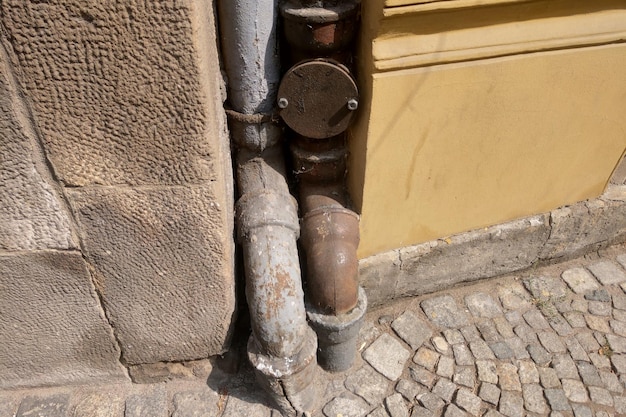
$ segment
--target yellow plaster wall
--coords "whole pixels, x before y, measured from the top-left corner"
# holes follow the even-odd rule
[[[612,43],[604,45],[587,46],[558,50],[516,53],[506,56],[388,71],[376,71],[375,58],[365,59],[361,72],[364,89],[363,113],[352,132],[351,183],[353,196],[361,211],[361,243],[358,254],[362,258],[373,254],[531,215],[601,194],[626,147],[626,44]]]

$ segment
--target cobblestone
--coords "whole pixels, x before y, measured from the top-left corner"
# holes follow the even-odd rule
[[[421,390],[420,386],[416,383],[410,380],[405,379],[401,379],[396,385],[395,390],[403,396],[407,401],[411,402],[420,394]],[[368,401],[370,404],[374,404],[372,402]]]
[[[590,398],[593,403],[609,407],[613,407],[613,399],[609,391],[603,388],[595,386],[589,386],[588,389]]]
[[[509,345],[505,342],[496,342],[489,345],[490,348],[493,352],[496,358],[503,360],[514,358],[515,356],[514,352]]]
[[[537,384],[528,384],[523,386],[523,391],[524,405],[526,410],[530,412],[541,414],[545,413],[547,410],[547,405],[543,396],[543,390],[541,386]]]
[[[562,278],[575,293],[580,294],[585,294],[586,292],[594,290],[599,288],[598,282],[592,276],[586,269],[582,268],[573,268],[567,270],[562,273]]]
[[[404,400],[400,394],[397,393],[390,396],[385,399],[385,406],[390,417],[409,417],[409,411],[407,406]]]
[[[493,321],[489,319],[484,319],[477,322],[476,326],[482,337],[485,341],[490,342],[497,342],[503,340],[497,329]]]
[[[363,353],[363,357],[371,366],[389,379],[393,381],[397,380],[402,373],[404,366],[410,355],[409,351],[403,347],[401,343],[391,336],[385,333],[373,342]]]
[[[440,355],[428,348],[422,347],[416,353],[413,358],[413,362],[431,371],[434,371],[440,357]]]
[[[518,367],[518,371],[521,384],[526,384],[539,383],[540,381],[539,377],[539,373],[536,366],[533,362],[527,361],[518,361],[517,363]]]
[[[510,417],[524,417],[524,408],[523,410],[524,401],[521,394],[519,393],[507,391],[502,391],[498,411],[505,416]]]
[[[493,405],[497,405],[500,397],[501,391],[496,385],[489,383],[482,383],[479,390],[479,395],[482,399],[484,401]]]
[[[451,296],[444,295],[442,296],[432,298],[422,301],[421,306],[427,317],[436,325],[448,328],[458,328],[469,324],[469,317],[457,304]]]
[[[498,278],[497,283],[453,289],[444,295],[427,296],[420,304],[407,300],[401,310],[395,305],[384,306],[366,317],[358,342],[359,354],[353,369],[343,373],[332,374],[320,372],[321,391],[319,409],[310,417],[409,417],[445,416],[490,417],[613,417],[626,414],[626,271],[626,253],[622,254],[623,265],[618,263],[614,252],[602,250],[593,262],[583,258],[561,265],[540,266],[534,271],[535,277]],[[91,417],[281,417],[268,404],[269,399],[254,383],[254,373],[247,362],[242,362],[240,373],[234,376],[215,371],[193,380],[170,380],[157,384],[110,386],[106,389],[61,387],[0,392],[0,416]]]
[[[453,345],[454,356],[457,365],[462,366],[470,366],[474,364],[474,359],[467,345],[463,344]]]
[[[495,300],[490,295],[480,292],[469,295],[465,297],[465,302],[471,314],[475,317],[482,317],[491,318],[496,317],[502,314],[502,310]]]
[[[517,372],[518,370],[516,366],[512,364],[508,363],[501,363],[497,365],[497,369],[499,384],[500,388],[504,391],[521,391],[521,386],[518,374]]]
[[[457,388],[455,384],[448,380],[444,379],[439,379],[432,389],[431,392],[443,399],[444,401],[449,402],[451,401],[454,394]]]
[[[561,384],[558,376],[555,370],[551,368],[543,367],[538,368],[540,379],[541,385],[545,388],[560,388]]]
[[[410,372],[411,378],[415,381],[419,383],[427,388],[431,388],[435,380],[435,375],[431,372],[424,368],[417,366],[410,367]]]
[[[495,359],[495,355],[485,341],[480,340],[469,343],[469,347],[472,353],[476,360],[480,360]]]
[[[562,379],[561,383],[566,396],[570,401],[579,403],[583,403],[589,400],[586,389],[584,385],[581,381],[577,380],[567,379]]]
[[[622,269],[621,271],[617,265],[609,261],[602,261],[588,266],[588,268],[597,279],[604,285],[612,285],[621,283],[626,281],[626,275]]]
[[[340,414],[343,417],[363,417],[368,412],[369,408],[366,402],[362,399],[353,394],[345,393],[333,399],[323,407],[323,412],[326,417],[335,417]]]
[[[429,392],[424,393],[420,394],[416,397],[419,403],[425,408],[433,412],[440,410],[445,406],[445,402],[438,396],[434,394]]]
[[[437,375],[450,379],[454,373],[454,359],[444,356],[442,356],[439,361],[437,367],[437,372],[436,370]]]
[[[473,388],[476,383],[476,379],[475,372],[473,367],[462,367],[458,368],[456,372],[453,377],[453,382],[459,385],[461,385],[466,387]]]
[[[432,330],[429,326],[410,311],[406,311],[392,322],[391,326],[401,339],[403,339],[414,351],[420,347],[427,340],[432,336]]]
[[[544,389],[544,394],[550,407],[554,411],[569,411],[571,408],[564,391],[561,389]]]
[[[498,377],[495,362],[486,360],[480,360],[476,362],[476,366],[478,375],[478,379],[483,382],[487,382],[493,384],[498,384]]]
[[[566,379],[564,378],[575,379],[579,379],[578,370],[574,361],[567,355],[563,354],[561,355],[557,355],[553,358],[552,365],[560,379]]]
[[[365,399],[368,403],[373,405],[381,403],[387,392],[387,381],[384,376],[377,372],[369,366],[365,365],[347,377],[345,383],[345,387],[349,390]]]
[[[473,416],[478,417],[480,414],[482,406],[482,400],[477,396],[467,389],[462,388],[457,391],[455,400],[455,404],[460,408],[466,411]]]
[[[154,391],[144,394],[134,395],[127,398],[124,417],[166,417],[168,406],[164,388],[158,387]]]

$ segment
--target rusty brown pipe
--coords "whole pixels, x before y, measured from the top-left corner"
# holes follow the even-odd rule
[[[349,312],[356,306],[358,297],[358,261],[356,251],[359,242],[358,215],[346,208],[348,199],[343,182],[346,170],[346,152],[343,137],[336,137],[325,140],[309,140],[299,136],[292,144],[291,148],[299,182],[299,195],[303,214],[301,242],[306,255],[307,267],[307,289],[308,303],[321,313],[338,315]]]
[[[358,104],[358,89],[349,71],[352,60],[351,48],[358,24],[359,0],[335,1],[288,0],[281,8],[286,39],[290,46],[289,57],[294,65],[284,77],[279,90],[279,104],[282,118],[292,130],[291,147],[295,174],[297,179],[302,221],[300,242],[306,257],[307,303],[307,316],[319,339],[319,363],[328,371],[344,371],[352,365],[356,350],[356,339],[367,305],[364,291],[359,287],[357,249],[359,242],[359,216],[349,208],[349,200],[345,185],[347,151],[345,130],[357,106],[351,106],[351,102]]]

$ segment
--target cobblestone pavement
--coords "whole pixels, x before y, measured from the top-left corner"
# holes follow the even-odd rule
[[[626,415],[626,246],[620,245],[565,263],[533,269],[517,275],[488,280],[445,292],[395,302],[391,305],[369,312],[359,340],[360,355],[351,371],[335,375],[320,372],[320,384],[324,387],[319,410],[313,415],[329,417],[377,417],[476,416],[497,417],[549,416],[600,417]],[[244,363],[237,374],[228,374],[206,362],[190,367],[189,375],[156,384],[110,384],[0,392],[0,416],[195,417],[224,416],[279,417],[279,413],[267,406],[267,400],[255,385],[250,367]]]

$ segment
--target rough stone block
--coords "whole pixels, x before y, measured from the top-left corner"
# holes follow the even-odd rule
[[[201,358],[222,353],[227,346],[235,305],[231,235],[224,226],[225,209],[216,203],[214,191],[211,187],[200,186],[196,187],[160,187],[136,189],[95,188],[74,189],[68,194],[83,234],[84,250],[93,266],[96,284],[121,344],[123,357],[128,364],[180,361]]]
[[[71,229],[71,222],[66,207],[60,198],[48,170],[33,127],[18,91],[8,64],[8,58],[2,45],[0,46],[0,250],[21,250],[66,249],[75,248],[76,244]]]
[[[218,120],[221,99],[218,62],[211,10],[191,1],[161,1],[147,2],[132,0],[123,3],[110,3],[55,0],[48,2],[13,0],[2,2],[1,16],[21,68],[21,83],[32,100],[34,113],[44,137],[48,154],[59,178],[67,185],[166,184],[196,183],[223,179],[219,173],[222,169],[223,120]]]
[[[145,393],[130,395],[126,400],[124,417],[165,417],[169,415],[168,408],[168,400],[166,391],[164,386],[159,386],[156,388]]]
[[[36,396],[29,396],[23,399],[17,412],[16,417],[44,416],[47,417],[65,417],[67,413],[69,402],[69,395],[63,394],[55,395],[42,397]]]
[[[373,306],[380,305],[394,298],[396,294],[395,290],[397,283],[397,279],[400,269],[401,264],[398,251],[394,250],[372,256],[359,261],[359,275],[360,283],[366,292],[368,300],[368,305]]]
[[[624,240],[626,233],[626,211],[624,207],[626,203],[626,193],[618,192],[623,186],[612,186],[605,192],[606,197],[602,196],[598,199],[578,203],[551,211],[551,219],[552,231],[548,240],[540,255],[541,260],[559,261],[572,258],[606,245]]]
[[[8,388],[73,383],[96,379],[123,378],[125,373],[118,360],[120,353],[115,343],[112,331],[102,312],[85,264],[80,254],[73,252],[40,252],[27,254],[0,254],[0,370],[0,389]]]
[[[401,268],[396,289],[396,296],[402,296],[424,294],[448,288],[455,284],[508,273],[529,267],[538,259],[539,253],[550,233],[547,215],[540,215],[450,237],[449,239],[435,241],[420,245],[400,249]]]

